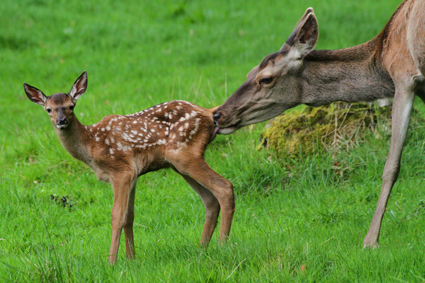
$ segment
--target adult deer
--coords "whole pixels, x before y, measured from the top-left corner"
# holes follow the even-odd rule
[[[214,112],[214,119],[220,134],[229,134],[244,126],[264,121],[276,116],[288,109],[301,104],[317,106],[337,101],[353,102],[364,101],[372,101],[377,99],[394,97],[393,108],[391,146],[383,174],[383,183],[376,210],[368,232],[362,244],[366,247],[377,247],[381,224],[391,190],[398,176],[403,145],[408,127],[415,95],[425,101],[425,0],[406,0],[398,8],[380,34],[368,42],[354,47],[338,50],[313,50],[318,39],[318,23],[312,8],[307,9],[294,31],[278,52],[266,56],[261,63],[250,71],[246,80],[223,105]]]
[[[221,219],[219,241],[223,242],[227,240],[230,230],[235,206],[233,188],[232,184],[210,168],[204,160],[204,153],[208,144],[215,137],[212,115],[214,109],[205,109],[184,101],[175,101],[164,103],[131,115],[110,115],[105,117],[97,124],[90,126],[81,125],[74,113],[74,108],[78,99],[85,93],[87,86],[87,73],[83,72],[73,85],[69,94],[57,93],[47,98],[41,90],[24,83],[25,93],[31,101],[42,106],[48,114],[62,145],[74,157],[82,161],[92,168],[99,180],[112,183],[114,198],[111,216],[112,222],[112,238],[108,261],[115,263],[118,251],[121,232],[124,227],[127,258],[134,258],[133,222],[134,218],[134,203],[136,183],[139,176],[148,172],[170,167],[180,174],[202,199],[206,212],[205,222],[200,243],[204,246],[208,245],[216,226],[219,213],[221,208]]]

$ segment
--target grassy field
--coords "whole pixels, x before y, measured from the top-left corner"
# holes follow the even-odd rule
[[[389,135],[369,140],[350,151],[337,154],[321,153],[295,160],[276,160],[272,153],[256,150],[264,124],[247,127],[230,136],[219,136],[207,150],[207,162],[218,172],[234,184],[237,206],[229,243],[220,247],[216,232],[208,250],[197,247],[204,219],[204,208],[199,198],[177,174],[165,170],[145,175],[139,179],[136,196],[135,240],[136,260],[126,261],[123,241],[117,264],[112,266],[107,263],[110,240],[110,217],[113,195],[110,185],[99,182],[87,166],[73,159],[61,146],[45,112],[26,98],[22,85],[25,81],[49,94],[68,91],[76,78],[86,69],[89,77],[88,91],[79,101],[76,111],[82,124],[96,124],[104,115],[133,113],[165,101],[183,99],[205,107],[220,105],[245,79],[246,73],[264,57],[280,48],[307,7],[314,7],[320,26],[319,49],[343,48],[367,41],[380,32],[401,0],[341,0],[225,1],[89,1],[17,0],[4,2],[0,7],[0,106],[0,282],[275,282],[302,281],[328,282],[423,282],[425,278],[424,256],[425,248],[425,192],[422,188],[425,174],[425,129],[419,126],[411,129],[403,157],[400,178],[393,191],[383,223],[379,250],[364,250],[361,245],[373,215],[380,189],[382,172],[389,146]]]

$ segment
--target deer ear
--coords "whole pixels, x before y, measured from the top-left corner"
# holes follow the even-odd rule
[[[78,100],[85,92],[87,88],[87,73],[85,70],[77,79],[74,83],[69,93],[69,94],[74,101]]]
[[[314,49],[318,39],[318,23],[316,17],[312,8],[308,8],[298,24],[286,42],[281,49],[288,49],[292,52],[294,52],[294,56],[301,59]]]
[[[31,101],[44,107],[45,104],[47,100],[47,98],[43,93],[42,91],[36,88],[25,83],[23,84],[25,92],[27,96]]]

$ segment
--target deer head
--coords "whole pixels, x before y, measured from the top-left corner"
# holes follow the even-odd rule
[[[305,65],[303,60],[315,47],[318,37],[318,24],[312,8],[309,8],[301,19],[297,26],[288,39],[278,52],[266,56],[259,65],[253,68],[247,75],[247,79],[233,94],[227,101],[214,112],[214,118],[216,125],[220,128],[218,133],[223,134],[229,134],[244,126],[264,121],[272,118],[280,114],[284,111],[297,105],[304,103],[302,95],[302,90],[299,86],[299,75]]]
[[[68,128],[75,119],[74,108],[78,99],[84,94],[87,88],[87,73],[84,71],[75,82],[70,90],[69,94],[63,93],[57,93],[48,97],[40,90],[34,87],[24,83],[24,89],[27,96],[31,101],[42,106],[48,114],[53,125],[55,127],[60,130]]]

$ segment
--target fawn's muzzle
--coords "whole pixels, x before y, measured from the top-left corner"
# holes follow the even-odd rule
[[[68,119],[65,117],[61,118],[57,118],[56,121],[56,126],[59,128],[65,128],[68,124]]]

